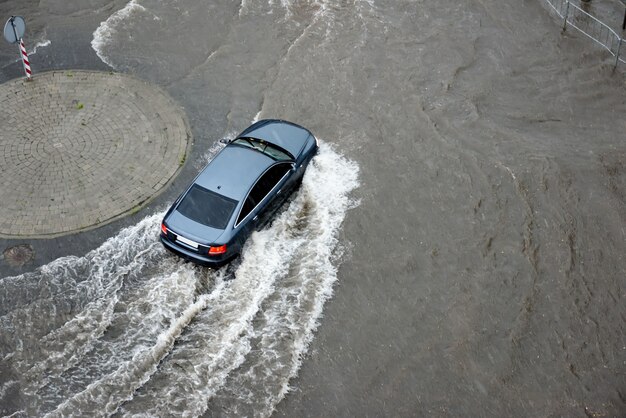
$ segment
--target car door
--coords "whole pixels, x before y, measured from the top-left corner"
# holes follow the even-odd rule
[[[256,229],[260,229],[270,222],[276,212],[284,202],[289,193],[289,175],[293,173],[293,164],[289,162],[283,162],[275,165],[266,172],[268,184],[272,186],[263,202],[260,206],[257,214]]]
[[[293,166],[290,162],[276,164],[271,167],[259,178],[246,197],[244,203],[236,221],[235,228],[239,228],[243,229],[239,233],[243,241],[251,233],[254,228],[259,229],[268,222],[271,216],[276,209],[281,200],[283,192],[281,188],[285,184],[287,176]]]

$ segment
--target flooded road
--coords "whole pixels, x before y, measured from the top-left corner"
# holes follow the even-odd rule
[[[94,233],[31,243],[39,258],[19,271],[1,263],[0,412],[5,415],[144,415],[277,416],[623,416],[626,410],[626,346],[624,289],[626,274],[626,111],[624,70],[612,71],[612,58],[585,37],[561,30],[543,1],[306,1],[90,1],[76,7],[53,1],[24,6],[32,17],[32,42],[44,44],[31,59],[34,68],[114,68],[162,86],[187,110],[194,138],[190,158],[176,183],[143,212]],[[216,150],[216,139],[233,136],[255,119],[270,117],[290,119],[311,129],[324,142],[299,191],[272,226],[254,236],[240,261],[217,272],[194,267],[166,254],[155,240],[160,214]],[[2,45],[2,80],[19,76],[19,68]]]

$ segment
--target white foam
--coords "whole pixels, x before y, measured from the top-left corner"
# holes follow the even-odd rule
[[[41,41],[37,43],[31,51],[27,52],[28,55],[34,55],[37,53],[37,49],[43,47],[49,46],[51,43],[51,41],[49,40],[44,40],[46,41]],[[21,62],[21,57],[16,59],[12,62]]]
[[[3,418],[21,417],[26,415],[26,411],[22,410],[19,410],[9,415],[7,415]]]
[[[19,382],[15,380],[9,380],[5,382],[0,386],[0,399],[5,396],[9,388],[19,385]]]
[[[132,398],[135,391],[145,383],[156,370],[159,363],[171,350],[174,343],[188,325],[214,298],[211,294],[198,297],[196,301],[189,304],[177,301],[177,305],[188,306],[181,313],[177,315],[168,327],[158,335],[154,344],[149,347],[136,348],[133,357],[125,362],[117,362],[117,369],[93,382],[84,390],[66,400],[48,416],[64,416],[73,414],[84,415],[92,415],[96,413],[104,415],[111,415],[116,411],[121,403]],[[148,325],[154,322],[152,317],[142,323]],[[217,287],[224,285],[222,280]],[[163,292],[156,292],[162,296]],[[159,305],[155,305],[158,311]]]
[[[37,52],[38,48],[46,47],[52,44],[50,40],[45,40],[37,43],[31,52],[29,53],[30,55],[38,53]]]
[[[202,156],[202,157],[195,162],[194,168],[199,171],[219,153],[226,145],[220,141],[215,141],[209,148]],[[227,134],[225,139],[233,138],[237,135],[235,132],[231,132]]]
[[[107,20],[102,22],[93,34],[93,40],[90,42],[92,47],[100,59],[106,64],[115,69],[115,67],[108,57],[106,56],[104,51],[118,33],[118,26],[125,20],[131,17],[133,13],[145,11],[145,7],[141,5],[135,0],[131,0],[125,7],[112,14]]]
[[[141,272],[146,265],[154,262],[154,258],[163,251],[156,241],[156,232],[163,212],[142,219],[138,224],[123,230],[117,235],[83,257],[62,257],[42,267],[38,271],[20,276],[1,279],[3,287],[20,286],[20,290],[27,294],[36,289],[50,295],[10,311],[1,318],[0,325],[2,329],[15,328],[5,342],[14,345],[11,361],[24,380],[22,391],[25,396],[39,397],[37,392],[49,383],[50,379],[59,376],[82,361],[85,355],[92,350],[113,320],[115,307],[119,300],[119,292],[127,278]],[[69,304],[76,313],[68,316],[68,320],[57,328],[47,329],[58,317],[63,318],[67,315],[60,311]],[[10,299],[10,295],[3,294],[2,299]],[[30,413],[39,415],[34,408]],[[36,408],[34,401],[29,407]],[[50,319],[42,322],[42,317]]]
[[[248,10],[248,1],[246,0],[241,0],[240,9],[239,7],[238,16],[241,18]]]

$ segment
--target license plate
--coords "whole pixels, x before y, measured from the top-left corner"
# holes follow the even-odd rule
[[[187,245],[197,249],[199,244],[182,236],[177,236],[177,240]]]

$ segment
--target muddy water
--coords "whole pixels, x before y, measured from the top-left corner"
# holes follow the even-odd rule
[[[559,24],[542,1],[256,1],[226,2],[134,0],[130,2],[90,2],[87,13],[53,1],[31,6],[40,28],[34,35],[52,43],[36,52],[42,66],[110,66],[161,85],[187,109],[196,141],[183,178],[192,176],[210,156],[216,138],[232,135],[256,118],[279,117],[301,122],[327,143],[303,187],[273,226],[255,237],[239,264],[213,273],[167,258],[154,240],[158,211],[121,232],[111,231],[112,239],[90,254],[70,240],[58,241],[69,255],[34,272],[3,278],[2,411],[41,414],[256,415],[312,416],[517,415],[624,415],[626,356],[624,286],[626,274],[625,79],[623,69],[613,72],[611,57],[580,35],[559,32]],[[71,25],[79,54],[57,53]],[[6,64],[3,77],[18,76],[18,65]],[[596,8],[607,11],[613,6],[596,1]],[[163,205],[178,192],[162,197]]]

